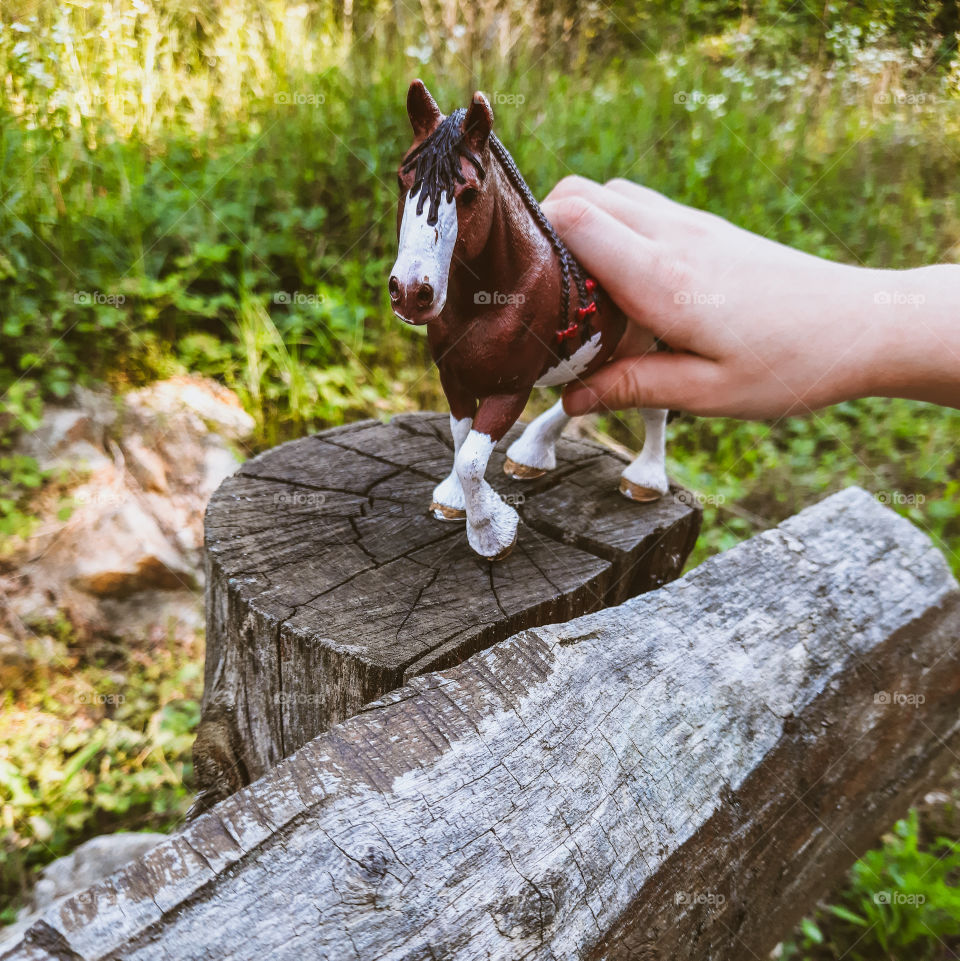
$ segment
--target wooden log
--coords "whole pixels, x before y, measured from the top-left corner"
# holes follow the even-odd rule
[[[468,546],[463,525],[440,522],[427,514],[434,485],[451,471],[453,454],[447,414],[398,416],[388,426],[371,420],[280,446],[251,460],[212,497],[206,516],[207,600],[207,650],[202,719],[194,751],[200,810],[257,778],[314,736],[414,676],[454,664],[524,628],[564,620],[626,599],[678,577],[699,531],[701,512],[687,492],[676,489],[656,504],[632,504],[616,492],[623,461],[597,444],[568,439],[558,445],[558,469],[536,482],[513,482],[501,473],[505,448],[521,428],[515,427],[492,460],[489,473],[497,489],[516,504],[524,520],[512,556],[494,565],[476,556]]]
[[[565,624],[527,630],[443,672],[420,676],[321,736],[110,879],[47,912],[4,961],[70,959],[363,959],[643,959],[649,961],[734,961],[763,956],[839,878],[842,871],[946,767],[960,735],[960,588],[925,534],[854,487],[725,553],[659,590]]]

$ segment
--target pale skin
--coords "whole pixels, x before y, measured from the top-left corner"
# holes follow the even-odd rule
[[[763,419],[808,412],[840,401],[867,396],[903,397],[960,408],[960,265],[947,264],[900,271],[849,266],[815,257],[742,229],[717,216],[679,204],[650,189],[621,179],[600,184],[578,176],[562,179],[542,205],[545,214],[586,270],[605,288],[632,321],[612,361],[590,377],[566,386],[562,406],[572,416],[605,409],[672,408],[700,415]],[[669,344],[676,353],[650,352],[650,332]]]

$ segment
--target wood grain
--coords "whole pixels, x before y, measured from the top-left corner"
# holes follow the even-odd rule
[[[513,556],[494,565],[470,551],[462,524],[443,524],[427,514],[433,488],[451,469],[453,457],[448,415],[397,416],[389,425],[370,420],[286,444],[252,459],[216,492],[206,514],[207,646],[203,716],[194,751],[201,810],[258,777],[311,738],[417,674],[452,665],[524,628],[563,620],[619,602],[679,576],[700,526],[700,511],[677,489],[657,504],[633,505],[615,491],[623,461],[595,443],[570,440],[559,443],[557,470],[536,482],[518,483],[502,475],[503,452],[520,429],[519,425],[501,445],[487,472],[498,489],[516,504],[524,521]]]
[[[659,590],[563,624],[526,630],[444,671],[420,676],[313,740],[254,784],[241,790],[113,877],[49,911],[4,959],[292,959],[620,959],[726,961],[761,958],[838,879],[842,871],[947,765],[960,737],[960,588],[924,533],[853,487],[706,563]]]

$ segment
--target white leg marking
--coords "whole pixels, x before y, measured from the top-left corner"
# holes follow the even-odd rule
[[[495,558],[505,553],[514,544],[519,518],[515,510],[504,502],[496,492],[484,479],[487,464],[495,445],[490,436],[471,429],[456,458],[455,467],[463,488],[467,514],[467,533],[470,546],[479,554],[487,558]]]
[[[507,457],[517,465],[543,471],[551,470],[556,466],[555,447],[557,441],[570,419],[563,410],[562,402],[558,401],[554,406],[531,422],[520,437],[511,444],[507,452]]]
[[[650,500],[667,493],[669,487],[665,467],[665,449],[667,410],[641,409],[645,425],[645,440],[640,455],[622,472],[620,490],[627,498],[641,500]]]
[[[456,456],[470,431],[472,418],[464,418],[457,420],[451,413],[450,418],[450,424],[454,445],[454,466],[448,476],[434,489],[432,497],[432,504],[447,508],[448,512],[457,516],[451,516],[434,507],[433,514],[439,521],[461,520],[466,509],[463,488],[455,466]]]

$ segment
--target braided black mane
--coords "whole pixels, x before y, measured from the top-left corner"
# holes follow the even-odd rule
[[[441,198],[445,192],[448,202],[452,201],[456,183],[465,183],[460,164],[460,156],[465,157],[475,166],[482,180],[486,176],[480,161],[465,144],[462,125],[467,109],[459,108],[446,117],[432,134],[405,157],[402,167],[404,173],[415,167],[415,181],[410,193],[411,199],[419,195],[416,213],[421,214],[425,205],[429,200],[428,224],[437,224]],[[489,140],[491,151],[501,165],[509,181],[520,196],[525,206],[542,232],[548,239],[560,262],[562,286],[561,327],[566,327],[570,308],[570,276],[574,278],[580,305],[588,303],[586,278],[579,264],[550,224],[523,178],[510,154],[495,134],[491,133]],[[590,324],[583,324],[581,340],[585,340]]]
[[[537,202],[508,151],[495,135],[490,133],[490,146],[493,153],[500,162],[508,178],[521,197],[530,214],[550,242],[560,262],[562,287],[561,327],[565,327],[569,316],[570,298],[570,278],[572,274],[577,290],[579,303],[584,306],[588,300],[586,285],[586,278],[580,265],[556,233]],[[581,333],[581,341],[585,341],[590,324],[584,324]],[[561,353],[565,352],[561,343]]]

